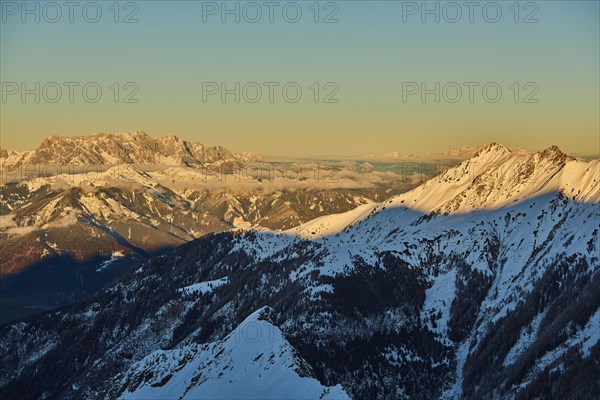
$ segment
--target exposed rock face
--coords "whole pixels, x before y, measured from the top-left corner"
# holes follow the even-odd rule
[[[160,137],[151,137],[143,132],[139,131],[133,133],[113,134],[106,134],[102,133],[86,136],[65,137],[61,136],[52,136],[46,139],[35,150],[10,154],[6,152],[1,153],[6,168],[19,168],[27,165],[78,166],[127,164],[176,165],[196,166],[204,164],[231,161],[239,162],[257,160],[258,157],[248,153],[242,154],[234,153],[220,146],[206,147],[199,143],[191,143],[172,135]]]

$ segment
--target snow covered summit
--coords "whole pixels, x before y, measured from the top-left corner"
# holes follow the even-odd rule
[[[283,399],[350,399],[340,385],[326,387],[313,377],[311,368],[283,336],[281,331],[275,324],[276,315],[274,310],[268,307],[263,307],[248,316],[240,325],[221,341],[207,345],[190,344],[171,350],[159,350],[150,354],[132,367],[125,375],[124,379],[126,390],[121,395],[120,399],[134,400],[167,399]]]
[[[462,214],[485,210],[497,210],[533,198],[547,195],[560,194],[574,201],[592,203],[600,202],[600,158],[589,162],[580,161],[561,152],[558,147],[552,146],[540,152],[531,153],[513,152],[501,144],[493,143],[481,148],[475,156],[431,179],[413,190],[396,196],[382,203],[366,205],[342,214],[323,216],[290,231],[290,233],[308,238],[313,238],[338,233],[344,229],[387,209],[397,209],[398,213],[410,213],[413,219],[423,215]]]

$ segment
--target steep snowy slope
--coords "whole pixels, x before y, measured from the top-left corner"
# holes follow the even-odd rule
[[[325,216],[294,229],[289,232],[307,238],[337,233],[369,216],[387,208],[398,208],[400,214],[404,209],[412,217],[419,214],[427,215],[469,213],[480,210],[495,210],[534,197],[560,193],[577,202],[600,202],[600,159],[589,162],[579,161],[562,153],[555,145],[539,153],[513,153],[501,144],[493,143],[484,147],[472,158],[430,180],[413,190],[394,197],[381,204],[375,204],[345,213]]]
[[[276,399],[348,399],[348,396],[339,385],[332,387],[325,387],[312,377],[311,368],[299,355],[283,336],[275,321],[275,311],[267,307],[263,307],[249,316],[232,332],[219,342],[202,345],[194,344],[184,345],[171,350],[159,350],[152,353],[137,363],[127,372],[122,380],[125,390],[121,395],[121,400],[180,399],[184,400],[203,399],[255,399],[259,400]]]
[[[458,398],[463,396],[463,369],[482,338],[492,334],[490,328],[496,326],[523,308],[523,298],[534,296],[540,279],[567,259],[570,263],[588,265],[575,273],[598,278],[600,250],[599,240],[600,216],[600,161],[581,162],[564,155],[555,147],[533,154],[513,154],[501,145],[492,144],[479,152],[476,156],[412,191],[397,196],[381,204],[368,205],[346,213],[323,217],[290,230],[290,234],[312,239],[327,251],[318,264],[301,272],[306,277],[316,269],[319,273],[334,276],[346,273],[359,259],[375,265],[382,259],[377,255],[389,252],[426,272],[429,284],[420,316],[441,343],[462,343],[456,354],[457,380],[444,394],[444,398]],[[584,343],[598,347],[600,326],[595,319],[600,309],[599,290],[589,289],[593,292],[586,316],[573,331],[573,336],[546,354],[542,353],[534,357],[538,371],[555,365],[571,351]],[[471,315],[471,333],[466,335],[453,329],[453,319],[460,318],[453,309],[465,289],[480,294],[476,304],[477,312]],[[534,336],[514,344],[503,365],[510,369],[537,344]],[[441,260],[464,260],[468,265],[466,272],[452,267]],[[521,387],[525,387],[535,380],[536,372],[522,377]],[[542,321],[549,307],[541,306],[536,322]],[[482,286],[472,286],[470,280]]]
[[[598,201],[600,194],[599,169],[600,165],[598,160],[588,163],[579,161],[564,154],[555,146],[538,153],[516,154],[501,145],[492,144],[482,149],[474,158],[463,162],[459,167],[452,169],[418,188],[409,194],[402,196],[389,204],[402,205],[424,212],[448,213],[469,212],[482,209],[495,209],[509,205],[520,200],[553,192],[560,192],[576,201]]]
[[[333,277],[349,274],[362,262],[377,266],[382,261],[381,254],[390,254],[422,271],[428,283],[420,316],[440,342],[459,347],[456,356],[457,367],[455,384],[447,389],[446,398],[461,397],[463,381],[462,371],[475,344],[489,333],[490,327],[498,324],[523,307],[523,297],[535,296],[540,279],[553,271],[547,269],[565,262],[588,265],[576,274],[597,277],[600,253],[599,237],[600,217],[600,161],[582,162],[564,155],[555,146],[535,154],[514,154],[501,145],[493,144],[484,148],[473,158],[405,194],[399,195],[381,204],[365,205],[346,213],[321,217],[288,231],[290,235],[313,240],[319,248],[326,249],[316,263],[308,262],[293,278],[307,281],[316,273]],[[599,312],[600,300],[596,296],[590,305],[591,309],[574,333],[574,337],[552,351],[552,355],[539,355],[537,368],[544,368],[560,359],[584,342],[598,344],[599,339],[595,333],[593,311]],[[472,305],[468,329],[456,330],[457,309],[465,290],[479,295]],[[518,357],[527,355],[527,349],[517,342],[504,366],[520,362]],[[310,293],[335,293],[335,286],[311,283]],[[467,263],[463,268],[452,267],[458,260]],[[536,318],[543,321],[546,309],[542,308]],[[533,374],[520,383],[525,386],[533,380]],[[534,346],[534,337],[528,344]]]

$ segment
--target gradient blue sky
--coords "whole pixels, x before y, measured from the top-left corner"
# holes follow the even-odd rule
[[[299,1],[304,14],[297,24],[286,23],[278,12],[275,23],[220,22],[218,15],[202,22],[202,1],[140,1],[135,24],[114,23],[109,7],[115,1],[101,2],[104,17],[96,24],[85,22],[76,10],[74,23],[69,23],[65,15],[58,23],[20,21],[18,16],[3,15],[0,32],[0,77],[2,82],[98,82],[104,90],[101,101],[89,104],[76,94],[75,102],[23,102],[15,95],[0,104],[1,147],[22,150],[33,147],[50,134],[71,135],[142,130],[152,135],[173,134],[209,145],[219,144],[234,149],[281,156],[354,155],[391,151],[427,152],[497,141],[507,145],[537,150],[555,144],[570,153],[597,154],[600,150],[600,60],[599,1],[538,1],[537,23],[515,23],[508,2],[500,2],[504,16],[495,24],[486,22],[477,9],[474,23],[469,23],[466,15],[456,23],[420,22],[419,16],[410,16],[405,24],[402,19],[403,1],[343,1],[338,1],[337,24],[314,23],[308,8],[315,1]],[[292,105],[277,97],[275,102],[202,102],[202,82],[266,82],[298,82],[304,90],[302,100]],[[491,105],[478,95],[472,104],[464,99],[457,103],[411,100],[402,102],[402,82],[465,82],[497,82],[504,90],[500,102]],[[114,82],[131,82],[139,85],[138,104],[113,103],[108,87]],[[314,103],[308,88],[313,82],[334,82],[339,86],[338,104]],[[539,87],[538,104],[515,103],[508,88],[514,83],[535,82]],[[533,9],[520,2],[521,20]]]

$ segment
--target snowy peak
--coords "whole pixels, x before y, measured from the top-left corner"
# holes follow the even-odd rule
[[[244,322],[245,324],[249,321],[264,321],[273,325],[277,327],[277,314],[273,308],[267,306],[264,306],[249,316]]]
[[[414,218],[424,215],[455,214],[464,214],[476,211],[498,209],[535,197],[560,194],[578,202],[600,202],[600,160],[584,162],[564,154],[555,145],[537,153],[512,152],[504,146],[496,143],[491,143],[483,148],[473,157],[435,177],[409,192],[398,195],[383,203],[367,205],[342,214],[325,216],[309,222],[290,231],[291,234],[309,238],[316,238],[337,233],[386,209],[396,208],[400,214],[409,211]]]
[[[217,162],[254,160],[258,158],[251,154],[237,154],[219,146],[211,147],[206,147],[199,143],[185,141],[173,135],[154,138],[141,131],[129,133],[121,133],[113,134],[97,133],[92,135],[67,137],[54,135],[44,139],[36,149],[20,153],[3,151],[0,155],[4,163],[17,168],[24,165],[90,165],[129,164],[172,165],[198,165]]]
[[[492,143],[484,148],[474,157],[449,170],[412,191],[406,194],[398,196],[399,201],[410,207],[426,212],[450,213],[457,212],[468,212],[481,209],[492,209],[506,206],[518,201],[552,192],[559,192],[579,201],[599,201],[600,190],[598,171],[598,159],[589,163],[579,161],[563,153],[555,145],[539,153],[516,154],[500,144]]]
[[[540,159],[549,161],[555,163],[563,163],[569,161],[577,161],[574,157],[569,156],[562,152],[559,147],[555,146],[551,146],[541,152],[536,153]]]
[[[120,386],[125,382],[125,389],[120,398],[125,399],[162,399],[166,398],[193,399],[289,399],[298,397],[314,399],[350,399],[340,385],[326,387],[313,377],[312,369],[284,337],[281,331],[275,323],[277,317],[275,311],[269,307],[263,307],[250,315],[235,329],[221,341],[207,345],[185,345],[175,349],[155,351],[134,365],[125,375]]]
[[[501,154],[507,154],[512,152],[508,149],[508,148],[501,144],[494,142],[491,143],[482,147],[474,156],[475,157],[492,153]]]

